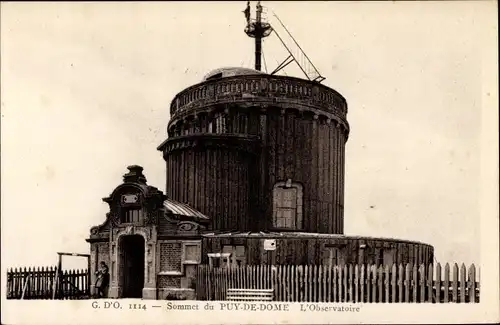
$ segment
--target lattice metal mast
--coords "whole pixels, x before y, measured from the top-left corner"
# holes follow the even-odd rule
[[[250,37],[255,38],[255,69],[261,71],[262,42],[262,38],[269,36],[273,30],[280,41],[289,54],[289,56],[270,74],[275,74],[283,69],[292,62],[296,63],[307,79],[312,81],[321,82],[325,79],[320,73],[292,35],[275,13],[273,13],[274,16],[284,30],[284,35],[287,35],[292,41],[292,45],[287,46],[284,40],[284,37],[280,36],[277,30],[271,26],[268,22],[263,21],[262,14],[263,8],[258,0],[256,7],[256,19],[251,19],[250,6],[250,1],[247,1],[247,6],[244,11],[247,22],[245,33]]]

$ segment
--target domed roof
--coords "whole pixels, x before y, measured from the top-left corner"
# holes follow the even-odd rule
[[[234,76],[241,75],[243,75],[264,74],[263,72],[256,70],[247,68],[237,67],[225,67],[221,68],[215,69],[208,73],[203,79],[203,81],[205,81],[211,79],[215,79]]]

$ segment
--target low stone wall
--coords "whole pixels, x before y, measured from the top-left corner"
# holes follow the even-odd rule
[[[156,283],[157,287],[157,297],[161,300],[167,299],[172,300],[187,300],[195,298],[195,289],[197,265],[201,262],[201,241],[173,241],[167,240],[161,242],[159,246],[160,263],[158,267],[158,271]]]

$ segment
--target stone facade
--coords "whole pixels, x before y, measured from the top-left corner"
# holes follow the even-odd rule
[[[194,295],[193,283],[197,264],[201,263],[201,239],[200,232],[205,229],[208,218],[185,205],[168,199],[160,190],[147,184],[141,166],[129,166],[129,172],[124,177],[124,182],[116,188],[111,195],[103,200],[109,204],[110,210],[104,223],[91,229],[91,234],[87,241],[91,246],[91,292],[95,293],[94,285],[99,264],[103,261],[108,266],[110,274],[110,284],[108,290],[108,298],[134,297],[148,299],[164,299],[171,297],[192,299]],[[135,246],[127,247],[125,238],[142,237]],[[127,287],[127,282],[143,288],[141,292]],[[143,279],[143,283],[137,284],[134,279]],[[137,261],[137,255],[141,260]]]

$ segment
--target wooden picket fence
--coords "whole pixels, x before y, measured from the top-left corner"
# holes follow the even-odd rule
[[[28,268],[10,269],[7,273],[7,299],[88,299],[90,296],[89,275],[88,270],[65,270],[58,272],[57,267],[41,267],[36,268]],[[54,282],[57,281],[56,290],[54,295]]]
[[[219,268],[212,268],[206,264],[198,266],[196,288],[198,300],[226,300],[227,289],[231,288],[244,289],[274,289],[274,301],[299,302],[336,302],[371,303],[479,303],[479,272],[473,263],[468,268],[463,264],[459,267],[456,262],[452,267],[447,263],[443,269],[439,263],[435,265],[379,265],[351,265],[335,266],[313,265],[298,266],[294,265],[255,265],[239,267]]]

